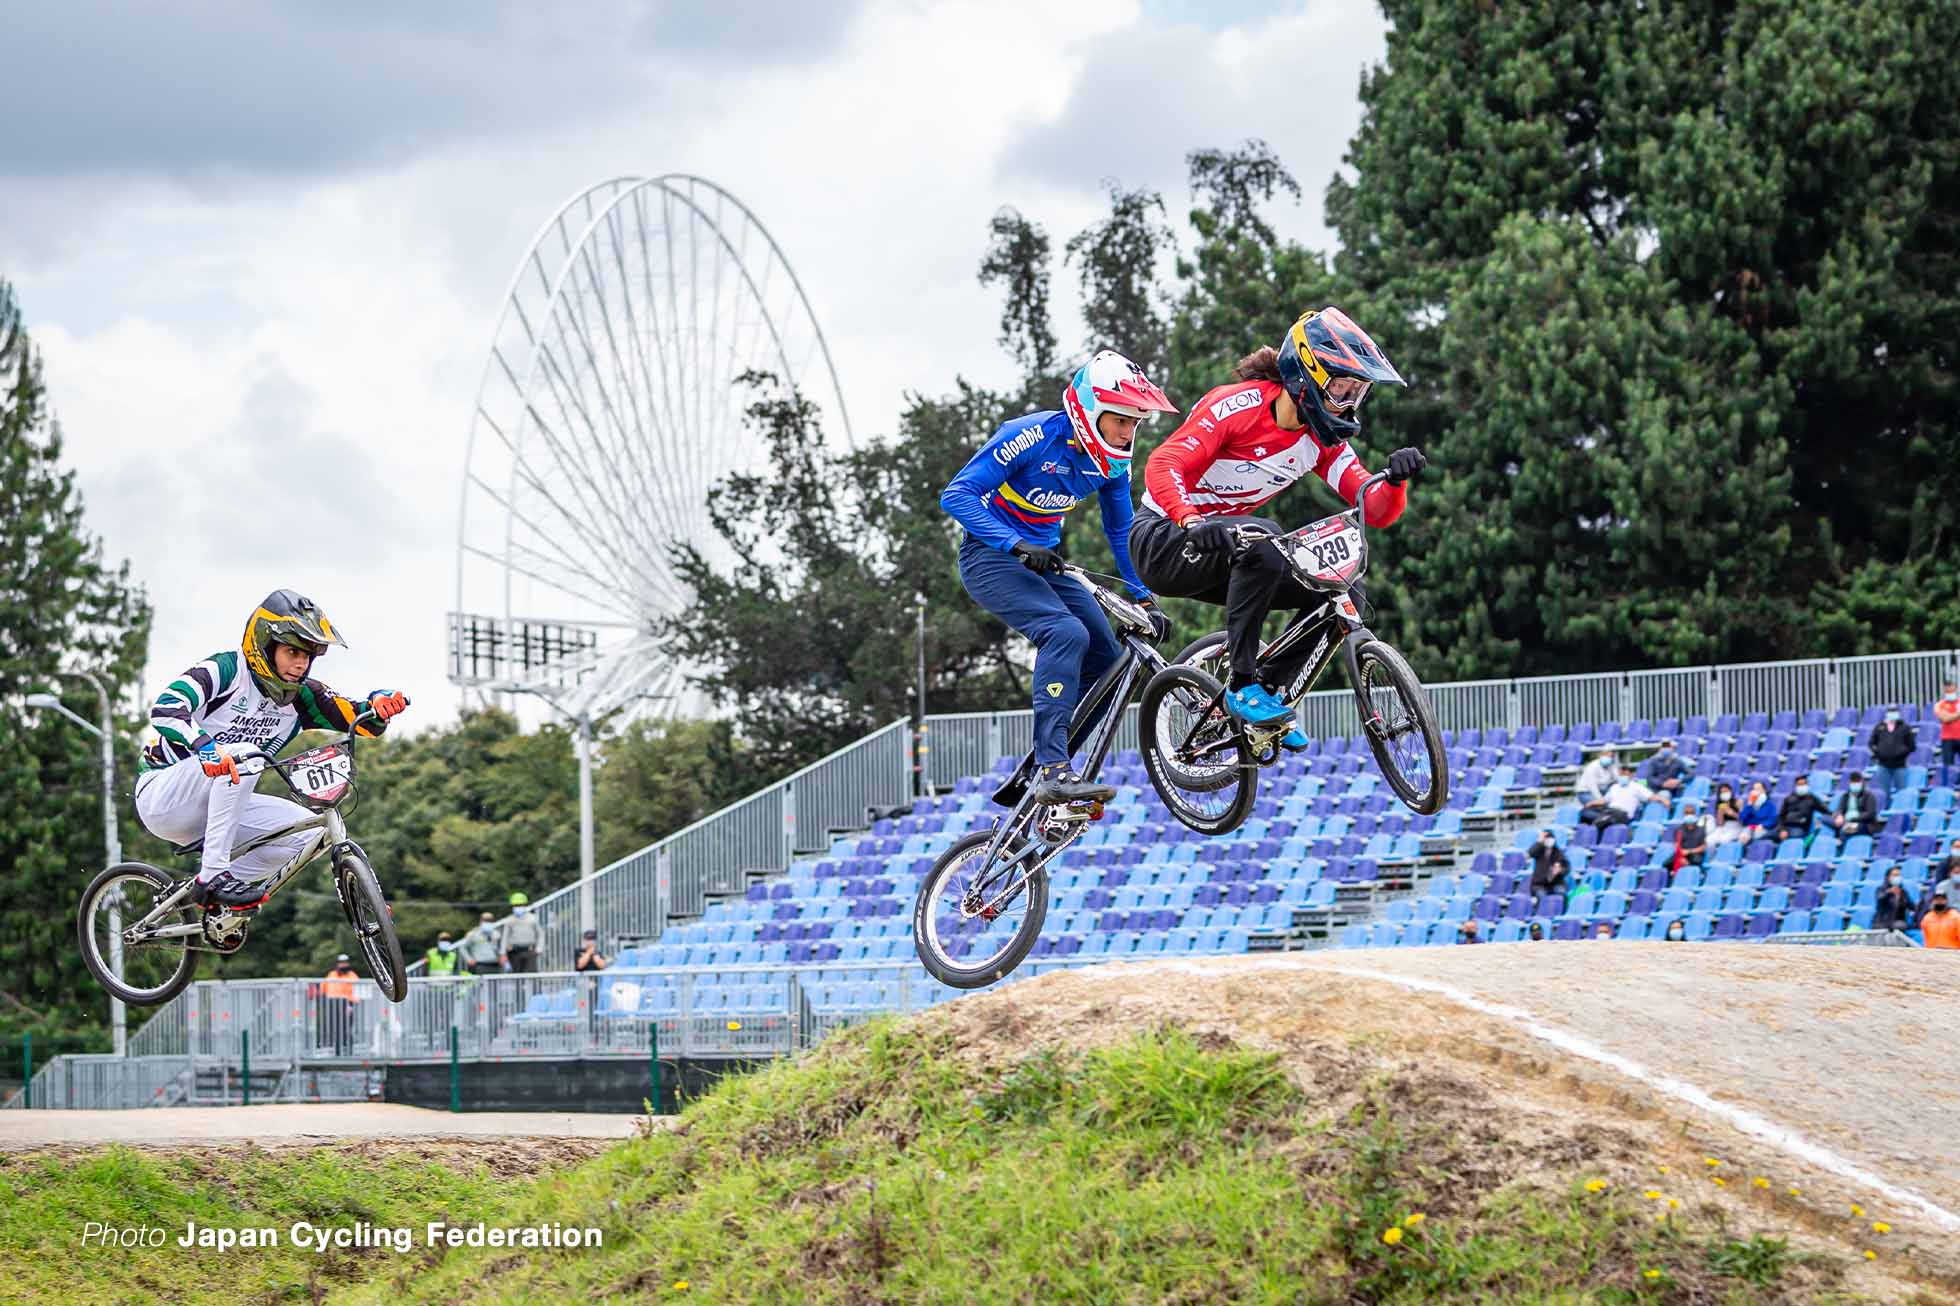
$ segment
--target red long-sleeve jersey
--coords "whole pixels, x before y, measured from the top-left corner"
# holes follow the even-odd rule
[[[1271,403],[1283,388],[1274,381],[1245,381],[1220,386],[1207,393],[1182,424],[1147,460],[1143,506],[1178,521],[1194,513],[1207,517],[1250,515],[1307,474],[1317,475],[1352,507],[1369,473],[1347,442],[1322,448],[1307,428],[1289,432],[1275,424]],[[1407,502],[1405,486],[1381,483],[1370,492],[1365,512],[1370,527],[1388,526],[1399,518]]]

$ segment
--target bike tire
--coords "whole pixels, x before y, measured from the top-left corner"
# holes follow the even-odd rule
[[[1229,664],[1228,649],[1229,637],[1226,631],[1216,631],[1191,642],[1173,659],[1175,663],[1194,666],[1217,679],[1223,680]]]
[[[1444,743],[1427,696],[1418,678],[1399,652],[1381,640],[1370,637],[1356,648],[1356,665],[1361,675],[1354,691],[1363,730],[1380,771],[1397,798],[1417,814],[1432,815],[1441,811],[1449,797],[1449,771]],[[1369,690],[1370,670],[1379,665],[1410,718],[1411,727],[1419,733],[1430,772],[1427,785],[1419,784],[1390,750],[1388,741],[1367,726],[1377,709]]]
[[[954,843],[934,863],[922,881],[914,906],[913,931],[916,952],[924,968],[941,982],[955,988],[976,989],[1003,979],[1019,965],[1033,946],[1045,921],[1048,904],[1048,883],[1045,866],[1034,870],[1021,892],[1027,895],[1027,909],[1018,929],[1005,948],[976,966],[963,965],[942,947],[932,905],[937,899],[939,886],[979,849],[982,854],[995,835],[993,829],[973,832]]]
[[[144,989],[132,988],[116,978],[107,958],[100,955],[92,926],[97,900],[115,884],[126,878],[145,879],[161,894],[169,891],[177,881],[159,869],[144,863],[124,862],[107,868],[96,875],[82,896],[77,913],[78,944],[86,966],[98,983],[109,993],[131,1006],[156,1006],[168,1001],[190,984],[197,970],[198,956],[187,942],[181,945],[181,958],[171,976],[159,987]],[[188,907],[187,912],[195,919],[197,909]],[[158,944],[156,948],[167,949],[176,945]]]
[[[1232,741],[1235,760],[1201,771],[1170,755],[1172,736],[1180,729],[1168,716],[1172,702],[1190,711],[1193,704],[1208,704],[1223,694],[1221,683],[1197,668],[1179,663],[1166,666],[1149,680],[1140,699],[1139,732],[1144,766],[1160,799],[1180,823],[1205,835],[1220,835],[1238,829],[1252,812],[1257,798],[1258,770],[1244,725],[1219,708],[1214,728]],[[1229,787],[1234,790],[1216,803],[1203,802],[1190,795],[1223,795]]]
[[[392,911],[364,854],[349,850],[336,859],[334,873],[338,879],[337,889],[353,923],[358,945],[368,965],[369,975],[388,1001],[399,1004],[405,1000],[408,989],[407,966],[393,922]]]

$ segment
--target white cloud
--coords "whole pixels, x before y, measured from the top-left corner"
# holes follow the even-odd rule
[[[38,220],[0,230],[0,273],[17,283],[90,514],[112,557],[128,556],[157,606],[150,684],[235,637],[252,602],[280,584],[312,594],[350,634],[320,670],[344,690],[401,684],[442,717],[458,697],[444,682],[444,617],[453,596],[455,515],[468,419],[501,295],[532,234],[562,198],[608,175],[694,172],[720,182],[758,214],[792,262],[829,338],[859,436],[892,432],[905,390],[949,390],[956,375],[1003,384],[1013,371],[995,343],[998,300],[975,280],[992,211],[1012,202],[1063,239],[1102,211],[1094,180],[1054,166],[1060,151],[1125,109],[1135,122],[1109,161],[1111,175],[1164,186],[1174,214],[1181,208],[1183,152],[1270,129],[1271,109],[1313,64],[1314,42],[1329,49],[1313,134],[1336,159],[1355,121],[1353,52],[1334,41],[1327,7],[1201,39],[1121,3],[918,5],[891,0],[825,32],[801,62],[723,57],[708,31],[653,84],[595,88],[594,109],[525,130],[448,126],[397,158],[184,184],[94,173],[30,188],[68,200],[43,202]],[[1110,55],[1124,52],[1187,72],[1175,82],[1122,77]],[[1320,177],[1281,132],[1267,131],[1317,202]],[[601,29],[588,50],[595,79],[616,71]],[[1057,267],[1059,301],[1073,302],[1067,272]],[[1114,77],[1129,88],[1122,101],[1104,94]]]

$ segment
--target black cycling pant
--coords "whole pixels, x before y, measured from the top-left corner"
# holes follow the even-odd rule
[[[1232,551],[1200,554],[1186,551],[1186,533],[1166,517],[1147,509],[1138,513],[1130,538],[1130,556],[1139,576],[1156,595],[1189,598],[1225,607],[1231,670],[1230,688],[1236,689],[1263,680],[1273,689],[1286,685],[1301,671],[1313,650],[1305,641],[1265,668],[1258,666],[1258,653],[1264,621],[1275,606],[1312,612],[1325,604],[1327,595],[1301,585],[1293,576],[1288,561],[1268,538]],[[1240,517],[1231,519],[1235,524],[1264,529],[1270,535],[1284,534],[1284,528],[1268,518]],[[1352,589],[1357,605],[1362,598],[1359,585]]]

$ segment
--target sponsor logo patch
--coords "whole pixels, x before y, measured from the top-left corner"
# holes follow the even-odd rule
[[[1261,399],[1261,392],[1257,387],[1247,389],[1228,395],[1209,405],[1209,410],[1215,420],[1222,420],[1233,413],[1257,406]]]
[[[993,455],[997,462],[1003,465],[1010,463],[1016,456],[1030,448],[1043,436],[1042,426],[1035,425],[1027,428],[1007,441],[994,451]]]
[[[1063,692],[1064,686],[1062,682],[1050,682],[1045,687],[1046,691],[1051,698],[1059,698]]]

